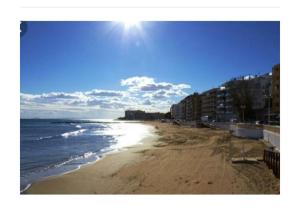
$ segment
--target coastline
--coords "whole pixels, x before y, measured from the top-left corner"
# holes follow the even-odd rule
[[[82,185],[86,185],[91,183],[93,183],[85,178],[95,175],[95,171],[96,172],[100,171],[96,177],[104,176],[108,175],[112,175],[123,166],[134,162],[139,160],[140,154],[135,154],[140,151],[144,151],[148,149],[153,148],[157,141],[158,137],[153,127],[151,133],[148,137],[142,139],[139,143],[131,146],[105,153],[102,157],[95,161],[91,163],[85,164],[75,169],[59,175],[51,176],[45,178],[39,181],[35,182],[28,186],[21,194],[89,194],[92,188],[97,188],[97,185],[92,185],[91,188],[87,187],[82,187]],[[84,178],[79,187],[75,185],[70,187],[64,188],[63,186],[65,182],[70,180],[72,183],[77,177],[81,178],[82,177]]]
[[[83,167],[75,171],[60,176],[50,177],[42,181],[34,183],[24,194],[279,194],[279,180],[274,177],[271,172],[264,163],[260,162],[254,165],[250,164],[231,164],[230,157],[239,157],[243,142],[245,146],[247,156],[261,156],[264,145],[262,142],[255,140],[241,139],[230,136],[227,131],[219,130],[213,130],[205,128],[192,128],[182,127],[166,123],[154,122],[144,122],[144,124],[153,126],[157,135],[143,139],[141,144],[129,147],[126,150],[106,155],[105,157],[92,164]]]

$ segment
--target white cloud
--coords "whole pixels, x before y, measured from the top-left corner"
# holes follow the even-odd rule
[[[42,118],[46,117],[57,118],[65,117],[88,118],[103,118],[107,112],[107,118],[115,118],[123,115],[124,110],[129,109],[141,109],[147,111],[159,111],[164,112],[169,111],[170,106],[176,97],[181,97],[186,95],[185,89],[191,88],[186,84],[174,84],[166,82],[155,82],[154,78],[142,76],[144,77],[132,77],[127,79],[121,80],[121,86],[127,87],[127,89],[123,91],[116,90],[94,89],[90,91],[80,92],[55,92],[36,94],[20,93],[21,111],[21,117],[38,117]]]
[[[150,91],[150,92],[162,90],[167,90],[171,91],[180,90],[191,88],[190,85],[184,84],[174,84],[166,82],[155,82],[155,80],[153,78],[144,76],[138,77],[140,76],[136,76],[123,80],[121,80],[121,85],[124,86],[128,86],[130,91],[146,91],[144,92]]]
[[[183,90],[191,88],[191,86],[186,84],[174,84],[166,82],[155,82],[154,78],[148,77],[143,76],[141,77],[136,76],[123,80],[121,80],[121,85],[129,87],[129,91],[132,92],[140,92],[141,95],[142,93],[142,97],[145,97],[150,98],[155,100],[164,99],[172,97],[179,97],[187,95],[187,93]]]
[[[137,91],[141,89],[144,86],[150,85],[155,83],[153,78],[143,76],[141,77],[136,76],[134,77],[128,78],[124,80],[121,80],[121,86],[127,86],[129,87],[129,91]]]
[[[97,96],[110,97],[121,97],[125,95],[126,93],[121,91],[105,90],[101,90],[95,89],[91,91],[84,93],[87,95]]]

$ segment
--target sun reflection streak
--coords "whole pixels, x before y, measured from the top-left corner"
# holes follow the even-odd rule
[[[105,136],[113,136],[116,142],[116,144],[110,147],[113,149],[118,150],[134,145],[140,144],[143,139],[147,137],[154,136],[153,132],[153,128],[150,126],[146,125],[136,122],[137,123],[131,122],[118,122],[120,123],[115,123],[109,124],[109,127],[104,130],[100,130],[94,134]]]

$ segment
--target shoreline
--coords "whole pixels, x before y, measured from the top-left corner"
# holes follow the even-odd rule
[[[231,157],[239,157],[241,153],[243,143],[247,156],[254,157],[259,157],[263,153],[264,143],[258,140],[242,139],[231,136],[228,131],[220,130],[213,130],[205,128],[192,128],[176,126],[168,123],[152,122],[142,122],[144,124],[153,126],[155,136],[151,136],[144,139],[142,144],[129,147],[124,151],[114,153],[108,155],[94,163],[73,172],[64,175],[53,177],[33,184],[24,194],[278,194],[280,185],[279,179],[276,179],[272,173],[262,161],[256,164],[231,164]]]
[[[111,157],[115,159],[115,157],[119,157],[117,155],[120,157],[124,157],[128,158],[124,161],[124,164],[120,164],[120,165],[124,165],[133,161],[134,159],[131,154],[135,153],[135,151],[142,151],[148,149],[153,148],[158,138],[159,137],[156,130],[153,126],[150,130],[149,136],[144,138],[139,142],[136,144],[118,149],[116,149],[112,151],[104,153],[100,158],[92,162],[85,164],[80,165],[78,168],[62,173],[57,175],[49,176],[37,181],[32,183],[27,186],[26,187],[20,194],[42,194],[46,191],[46,194],[50,194],[53,192],[46,190],[47,191],[41,190],[40,191],[40,186],[44,187],[43,186],[43,184],[47,184],[49,182],[54,181],[58,179],[63,178],[67,175],[68,175],[82,171],[83,172],[85,172],[84,169],[88,169],[92,166],[97,166],[97,164],[102,162],[104,160],[111,160]],[[122,166],[118,166],[116,169],[120,168]],[[142,122],[138,122],[142,124],[144,123]],[[64,192],[61,193],[64,194]]]

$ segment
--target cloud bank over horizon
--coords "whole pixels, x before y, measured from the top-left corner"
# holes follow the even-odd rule
[[[83,92],[82,91],[72,92],[53,92],[38,94],[20,93],[21,114],[21,118],[116,118],[124,115],[124,111],[128,109],[139,109],[152,112],[158,111],[161,112],[168,112],[171,104],[177,102],[182,97],[186,96],[187,94],[186,90],[191,88],[191,86],[187,84],[175,84],[167,82],[156,82],[154,78],[143,76],[135,76],[120,80],[120,85],[128,89],[123,90],[115,90],[95,89]]]

